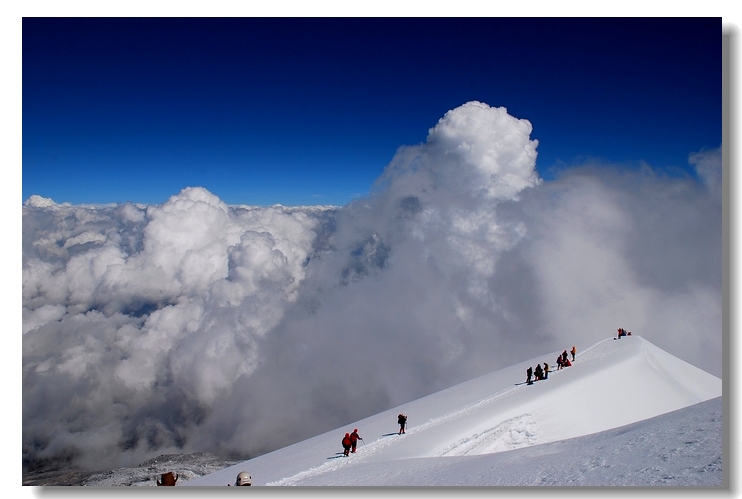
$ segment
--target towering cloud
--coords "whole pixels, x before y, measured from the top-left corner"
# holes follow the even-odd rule
[[[430,131],[426,143],[402,147],[377,182],[372,195],[341,208],[230,207],[203,188],[187,188],[162,205],[70,206],[33,196],[23,206],[23,460],[63,459],[93,469],[136,463],[162,452],[208,450],[245,456],[263,452],[545,351],[594,342],[622,326],[641,334],[664,349],[718,376],[721,370],[721,199],[715,175],[721,159],[708,151],[691,159],[707,182],[662,176],[650,170],[591,164],[569,170],[555,181],[541,182],[536,171],[536,141],[530,138],[531,124],[481,103],[471,102],[449,112]]]

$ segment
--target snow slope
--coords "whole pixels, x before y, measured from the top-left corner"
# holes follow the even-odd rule
[[[627,484],[629,475],[635,481],[630,484],[721,485],[721,402],[690,412],[667,413],[722,396],[722,380],[671,355],[637,335],[616,340],[608,338],[578,353],[572,367],[550,372],[549,379],[530,385],[523,384],[526,368],[546,361],[553,367],[558,351],[502,369],[262,456],[186,482],[182,486],[223,486],[233,482],[238,472],[245,469],[253,475],[253,485],[549,485],[571,483],[549,478],[545,470],[571,463],[572,469],[584,470],[574,484],[587,485]],[[610,437],[627,457],[643,438],[642,424],[660,425],[653,435],[662,434],[662,424],[684,425],[683,421],[694,416],[697,421],[687,435],[670,434],[684,441],[675,444],[664,435],[640,456],[634,456],[622,473],[604,472],[612,467],[604,462],[605,445],[599,443]],[[683,454],[694,463],[687,473],[664,473],[649,461],[650,454],[668,457],[684,446],[693,451]],[[342,458],[341,436],[357,427],[363,439],[356,454]],[[529,473],[518,472],[518,460],[538,461],[533,456],[549,456],[549,464],[539,475],[528,465]],[[396,414],[404,411],[409,417],[406,435],[397,435]],[[659,423],[639,422],[665,414]],[[564,452],[579,444],[582,452]],[[501,473],[510,466],[514,474]],[[588,474],[585,470],[603,470]]]

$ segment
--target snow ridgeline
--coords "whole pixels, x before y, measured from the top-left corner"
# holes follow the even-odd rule
[[[721,401],[690,413],[698,421],[676,446],[666,435],[655,440],[623,427],[664,415],[665,424],[682,425],[685,412],[666,414],[721,396],[722,380],[667,353],[641,337],[636,335],[618,340],[608,338],[580,352],[571,367],[551,372],[548,380],[522,385],[527,367],[554,360],[558,351],[505,368],[278,450],[178,485],[189,486],[224,486],[233,482],[239,470],[251,472],[254,485],[367,485],[627,485],[721,485]],[[562,480],[530,466],[511,464],[527,456],[556,454],[569,447],[573,466],[582,463],[582,480],[563,468]],[[638,440],[648,445],[642,461],[635,450],[624,452],[634,467],[640,467],[632,472],[626,466],[606,472],[613,466],[601,452],[607,452],[598,434],[613,438],[635,435],[625,449],[635,449]],[[356,454],[342,458],[341,437],[355,427],[363,438]],[[690,463],[683,473],[662,468],[672,455],[682,455]],[[397,435],[396,415],[402,411],[409,416],[406,435]],[[569,439],[584,438],[593,444],[578,447]],[[549,458],[553,469],[570,461],[563,456],[562,461]],[[510,475],[493,471],[495,466],[512,470]]]

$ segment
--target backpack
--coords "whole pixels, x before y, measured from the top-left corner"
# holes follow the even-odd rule
[[[398,423],[402,424],[403,423],[406,421],[407,417],[407,416],[403,414],[399,414],[398,417]]]

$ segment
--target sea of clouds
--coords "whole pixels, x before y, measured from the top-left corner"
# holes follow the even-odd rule
[[[544,182],[536,171],[537,141],[531,139],[531,123],[483,103],[470,102],[449,112],[430,130],[426,143],[401,148],[367,196],[342,207],[231,206],[201,187],[187,188],[160,205],[71,206],[33,195],[23,205],[23,460],[30,467],[54,463],[94,470],[134,465],[162,453],[206,451],[243,458],[254,456],[547,351],[591,344],[625,326],[663,349],[715,375],[721,376],[722,300],[721,149],[709,149],[688,154],[697,176],[660,174],[648,165],[585,164],[564,169],[553,181]]]

